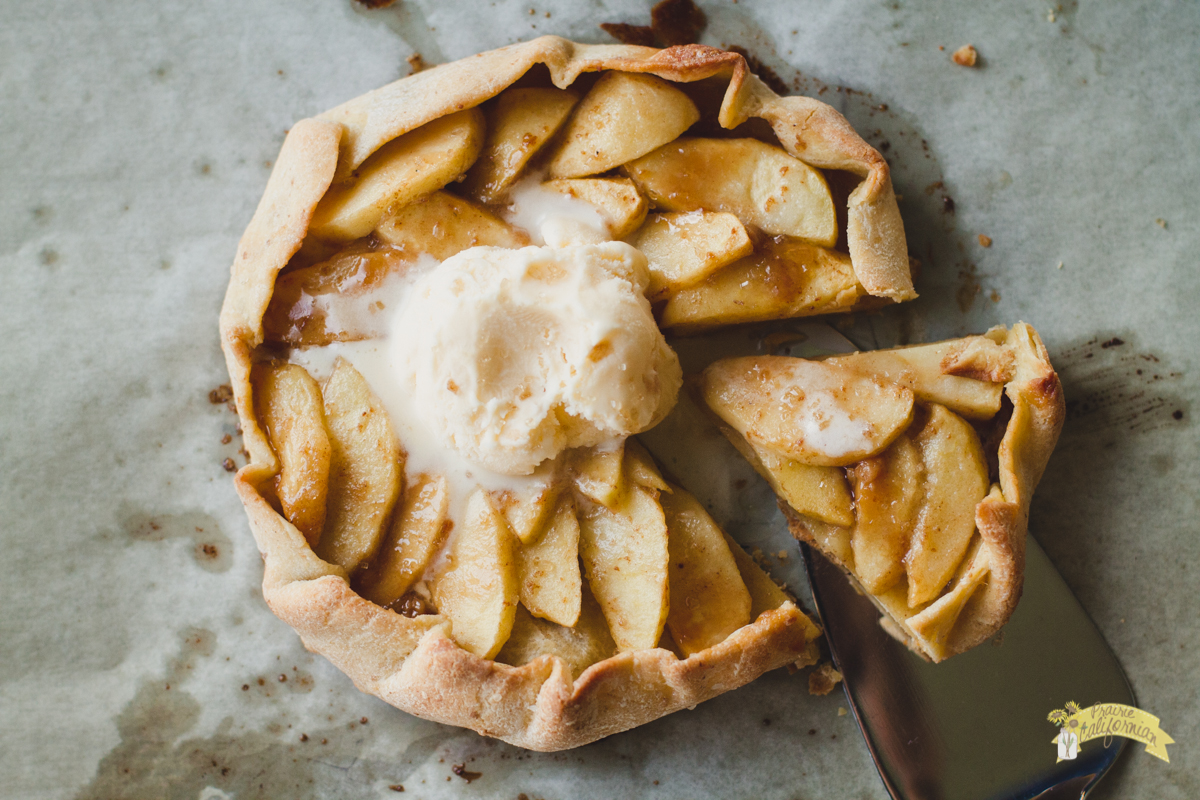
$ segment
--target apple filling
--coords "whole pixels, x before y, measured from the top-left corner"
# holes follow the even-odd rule
[[[1010,332],[1001,327],[980,336],[935,344],[810,360],[773,356],[727,359],[711,364],[697,384],[707,407],[719,418],[722,431],[778,494],[795,536],[810,543],[847,572],[885,614],[884,628],[934,662],[965,649],[966,637],[955,628],[969,603],[996,569],[993,535],[976,527],[981,504],[1015,494],[1012,475],[1020,471],[1021,420],[1013,418],[1013,405],[1027,403],[1028,387],[1015,381],[1024,364],[1033,363],[1054,375],[1043,355],[1029,346],[1037,337],[1028,326],[1018,325]],[[1006,388],[1013,402],[1003,404]]]

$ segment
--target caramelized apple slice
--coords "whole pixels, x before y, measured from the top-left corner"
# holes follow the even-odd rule
[[[532,616],[524,607],[518,607],[510,637],[496,657],[497,662],[521,667],[539,657],[549,655],[561,658],[575,679],[589,666],[615,654],[617,649],[598,603],[584,585],[580,615],[575,625],[569,628]]]
[[[390,276],[402,275],[413,265],[413,259],[390,247],[372,247],[367,241],[352,245],[323,262],[289,271],[279,277],[263,320],[264,336],[267,342],[285,343],[297,347],[324,346],[336,341],[353,341],[384,335],[386,328],[387,308],[367,297],[370,291],[377,288]],[[338,308],[352,311],[347,314],[335,313]]]
[[[475,160],[483,144],[484,118],[480,109],[469,109],[432,121],[385,144],[357,169],[352,183],[331,187],[316,208],[309,229],[310,234],[325,240],[348,241],[365,236],[375,228],[389,208],[397,208],[446,185],[463,173]]]
[[[563,494],[546,531],[534,542],[520,546],[517,551],[520,602],[534,615],[568,627],[575,625],[580,612],[581,578],[579,562],[579,527],[571,494]]]
[[[406,488],[401,505],[393,520],[388,536],[375,559],[368,568],[363,570],[357,586],[358,594],[382,607],[389,607],[402,597],[423,574],[441,545],[451,525],[448,518],[449,496],[445,477],[421,475],[412,485]]]
[[[280,501],[285,518],[298,528],[312,547],[318,543],[325,523],[331,448],[326,428],[321,391],[316,381],[301,366],[285,363],[256,364],[252,372],[253,392],[257,414],[267,432],[271,445],[280,461],[280,471],[275,480],[275,491]]]
[[[556,502],[562,488],[561,482],[555,480],[545,484],[536,484],[524,489],[499,491],[493,494],[493,501],[504,515],[512,531],[523,544],[530,544],[537,541],[553,518]]]
[[[808,465],[780,456],[764,447],[752,445],[728,427],[722,425],[720,429],[739,452],[771,486],[774,491],[798,513],[817,518],[832,524],[846,526],[854,523],[853,501],[843,471],[839,468]]]
[[[585,202],[594,207],[604,222],[612,239],[622,239],[637,230],[645,219],[649,207],[646,198],[642,196],[630,180],[623,178],[613,179],[605,178],[554,179],[543,184],[545,188]]]
[[[669,577],[670,602],[666,623],[680,652],[686,656],[722,642],[732,633],[751,621],[751,598],[722,532],[697,500],[689,493],[678,487],[672,487],[672,493],[662,495],[660,499],[667,526],[670,564]]]
[[[560,128],[580,98],[575,92],[551,87],[513,88],[502,93],[487,112],[488,137],[480,156],[468,173],[464,185],[465,192],[480,202],[489,204],[499,202],[506,191],[518,178],[528,162]]]
[[[903,561],[919,506],[924,472],[920,451],[907,434],[902,434],[883,453],[860,462],[849,470],[858,514],[851,535],[856,574],[865,589],[872,594],[879,594],[893,587],[905,574]]]
[[[626,172],[657,207],[670,211],[728,211],[744,222],[769,234],[796,237],[830,248],[837,240],[837,218],[828,185],[821,173],[779,148],[754,139],[720,139],[686,138],[678,140],[626,165]]]
[[[613,638],[621,651],[654,648],[661,637],[668,609],[668,534],[663,512],[654,494],[644,488],[635,486],[625,493],[620,506],[613,510],[584,500],[580,509],[580,553],[590,588],[599,602]]]
[[[437,577],[433,585],[433,599],[439,612],[451,620],[451,637],[462,647],[486,660],[493,658],[508,639],[516,612],[519,591],[513,538],[499,512],[494,508],[486,491],[478,488],[468,500],[465,517],[452,536],[448,568]]]
[[[648,258],[650,281],[647,296],[652,300],[672,294],[701,282],[721,268],[751,253],[753,245],[744,226],[734,215],[722,212],[698,212],[653,214],[631,242]]]
[[[579,104],[562,134],[562,142],[549,163],[549,173],[552,178],[584,177],[608,171],[674,140],[699,119],[699,111],[687,95],[661,79],[651,75],[610,71],[603,74]]]
[[[735,540],[725,533],[725,541],[736,564],[740,575],[749,593],[751,601],[750,614],[752,621],[765,611],[776,609],[789,600],[788,596]]]
[[[623,472],[623,459],[624,442],[615,447],[605,446],[578,449],[574,452],[572,462],[576,488],[589,499],[611,509],[615,507],[621,498],[624,489]]]
[[[404,458],[384,408],[360,373],[347,361],[339,357],[324,388],[325,415],[331,448],[330,473],[326,525],[316,550],[318,556],[351,572],[374,556],[400,491]]]
[[[911,609],[936,598],[960,564],[975,529],[975,508],[986,495],[989,487],[987,467],[979,438],[971,426],[944,406],[932,404],[928,419],[915,437],[925,468],[925,492],[911,546],[906,559],[908,579],[908,603]]]
[[[883,450],[906,428],[913,415],[913,392],[849,369],[818,362],[779,356],[759,356],[720,360],[707,367],[701,378],[700,391],[706,403],[718,416],[751,443],[802,463],[823,466],[846,466]]]
[[[912,390],[920,400],[947,406],[955,412],[973,419],[990,419],[1000,408],[1003,385],[1012,375],[1005,375],[1004,364],[1011,370],[1013,353],[984,336],[895,349],[864,352],[828,358],[825,362],[880,376]],[[977,366],[971,377],[960,376],[986,358],[993,366],[986,368]],[[957,369],[959,375],[949,374]],[[986,381],[976,377],[988,377]]]
[[[626,440],[624,446],[623,475],[624,479],[628,484],[641,486],[650,489],[670,492],[668,485],[661,475],[651,456],[636,439],[631,438]]]
[[[464,250],[476,246],[494,246],[515,249],[529,244],[528,238],[488,211],[470,202],[443,191],[438,191],[405,206],[383,219],[375,230],[375,235],[382,241],[394,247],[403,254],[410,257],[428,254],[440,262]]]
[[[855,274],[848,255],[795,240],[766,243],[761,250],[719,270],[697,285],[679,290],[672,294],[662,312],[661,325],[684,332],[697,331],[721,325],[805,316],[850,310],[866,293]]]

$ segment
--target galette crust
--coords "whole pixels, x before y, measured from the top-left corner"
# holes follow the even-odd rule
[[[314,556],[301,533],[275,511],[263,495],[280,466],[254,413],[250,377],[253,350],[263,342],[263,318],[278,274],[300,248],[318,202],[336,178],[347,176],[382,144],[433,119],[477,105],[501,92],[537,63],[545,64],[556,86],[566,87],[582,73],[605,70],[651,73],[670,81],[689,82],[717,75],[730,76],[718,121],[728,129],[754,115],[769,121],[786,151],[814,166],[851,171],[864,179],[849,197],[848,244],[856,276],[871,294],[897,301],[914,298],[905,239],[886,163],[832,108],[809,98],[779,98],[749,72],[741,55],[699,45],[657,49],[622,45],[579,45],[557,37],[544,37],[430,69],[368,93],[313,119],[302,120],[290,129],[257,210],[239,245],[220,319],[221,337],[250,463],[237,473],[234,484],[249,514],[252,532],[265,561],[263,591],[271,610],[299,632],[306,647],[327,657],[361,689],[420,717],[472,729],[536,751],[572,748],[700,703],[783,665],[816,663],[818,628],[791,602],[766,612],[719,644],[683,660],[664,648],[623,653],[593,665],[573,680],[562,660],[548,655],[518,668],[482,659],[458,647],[447,635],[448,622],[435,614],[410,619],[367,602],[352,591],[345,571]]]

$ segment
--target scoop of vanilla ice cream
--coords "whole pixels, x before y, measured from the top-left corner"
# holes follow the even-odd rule
[[[528,247],[516,250],[480,246],[456,254],[421,279],[400,311],[391,342],[403,382],[410,384],[417,414],[470,462],[509,475],[530,474],[540,463],[567,448],[592,445],[649,429],[674,406],[681,383],[681,368],[654,321],[644,293],[648,280],[646,258],[636,249],[620,241],[565,247]]]

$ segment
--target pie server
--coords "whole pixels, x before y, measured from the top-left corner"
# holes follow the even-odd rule
[[[1127,740],[1093,741],[1080,748],[1076,759],[1057,762],[1056,727],[1047,721],[1047,713],[1073,699],[1085,707],[1099,701],[1136,705],[1124,673],[1109,646],[1032,536],[1027,541],[1024,593],[1013,615],[998,637],[939,664],[928,663],[891,638],[879,625],[879,611],[851,585],[844,574],[820,555],[801,545],[814,600],[835,665],[842,674],[844,691],[886,789],[897,800],[951,800],[1084,798],[1114,763]]]

